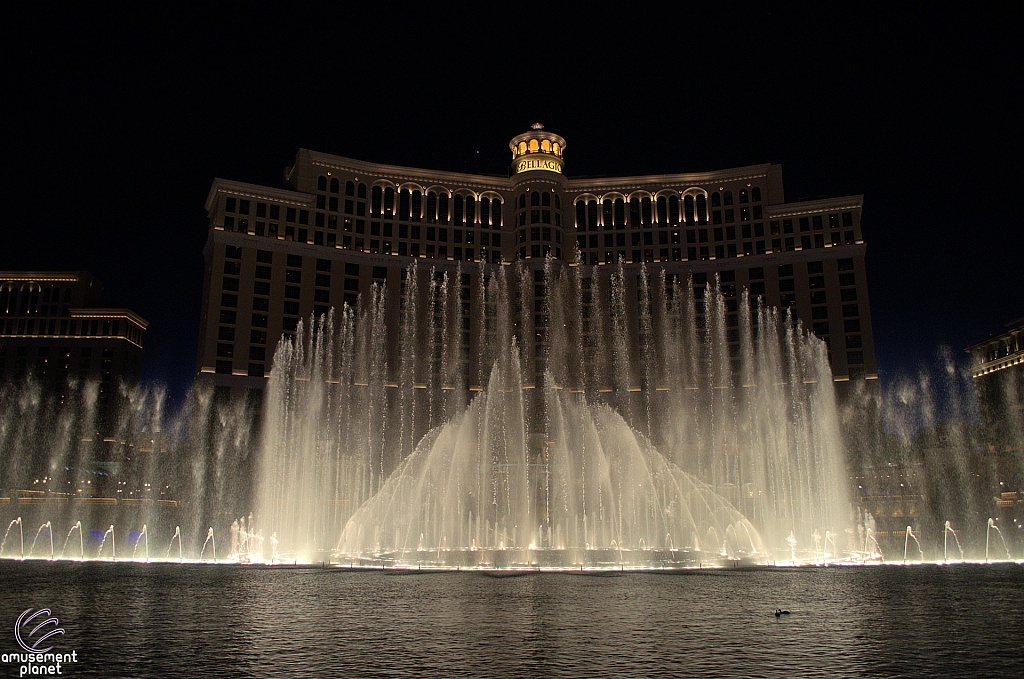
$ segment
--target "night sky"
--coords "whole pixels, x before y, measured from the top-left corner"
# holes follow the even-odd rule
[[[959,351],[1024,314],[1024,231],[1018,199],[1024,186],[1020,163],[1020,5],[1006,5],[1006,15],[982,8],[941,15],[928,4],[882,13],[819,14],[775,9],[665,12],[619,4],[613,14],[551,12],[545,5],[489,6],[487,18],[434,5],[423,15],[353,11],[297,16],[252,15],[243,4],[191,14],[176,9],[158,14],[145,3],[113,10],[73,5],[9,9],[2,26],[3,208],[0,214],[0,270],[89,270],[105,284],[104,304],[131,308],[149,321],[142,377],[165,382],[178,399],[194,375],[207,221],[203,205],[214,176],[280,187],[283,169],[303,147],[379,163],[505,175],[510,161],[507,141],[537,120],[567,139],[567,175],[619,175],[705,171],[769,162],[782,162],[787,200],[864,193],[863,222],[877,357],[882,378],[916,370],[944,343]]]

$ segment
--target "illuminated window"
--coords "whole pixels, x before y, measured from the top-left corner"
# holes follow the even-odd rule
[[[557,142],[553,142],[555,143],[552,143],[552,151],[555,155],[560,156],[561,154],[561,150],[559,145]]]
[[[549,140],[543,140],[541,144],[541,150],[546,153],[551,153],[551,144]]]
[[[518,147],[519,154],[525,154],[527,151],[527,145],[525,141],[521,141]]]
[[[492,228],[500,228],[502,225],[502,210],[501,212],[502,205],[499,200],[495,199],[491,204],[491,222]]]
[[[532,153],[539,151],[539,145],[538,140],[534,139],[529,141],[529,151]]]
[[[490,199],[486,197],[482,197],[480,200],[480,221],[483,226],[488,226],[490,219]]]

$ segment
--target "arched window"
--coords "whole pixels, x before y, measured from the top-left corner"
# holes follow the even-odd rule
[[[721,196],[718,192],[714,192],[711,196],[711,207],[721,207]]]
[[[650,225],[652,222],[652,202],[650,197],[646,196],[642,198],[641,207],[641,223],[644,225]]]
[[[624,200],[620,197],[615,199],[614,204],[614,226],[617,228],[623,228],[625,225],[625,207]]]
[[[560,195],[556,194],[555,195],[555,205],[556,209],[561,210],[562,206],[561,207],[561,202]]]
[[[519,196],[518,201],[518,207],[521,209],[526,207],[526,194],[524,193]]]
[[[541,202],[543,206],[551,206],[551,198],[550,193],[546,191],[542,193],[542,200]]]
[[[739,203],[748,203],[749,198],[748,197],[748,193],[745,188],[739,191]]]
[[[425,219],[429,222],[434,222],[437,218],[437,194],[432,191],[427,194],[427,205]]]
[[[530,197],[530,202],[531,206],[539,206],[540,202],[540,194],[536,191],[532,191]]]
[[[598,204],[596,200],[590,200],[587,204],[588,230],[597,230],[598,226]]]
[[[502,204],[498,199],[494,199],[491,204],[491,222],[492,228],[500,228],[502,225]]]
[[[357,197],[362,199],[366,199],[366,184],[360,183],[357,188]]]
[[[674,225],[679,223],[680,219],[679,204],[679,199],[677,195],[674,194],[669,197],[669,222]]]
[[[327,191],[327,178],[323,175],[319,175],[317,181],[317,191]]]
[[[446,224],[449,222],[449,197],[445,192],[439,195],[438,214],[438,219],[439,223]]]
[[[411,197],[411,217],[413,221],[420,221],[422,212],[422,193],[418,190],[413,190]]]
[[[683,200],[684,216],[684,221],[688,224],[693,224],[695,221],[695,203],[693,195],[686,195]]]
[[[532,154],[539,151],[539,142],[535,139],[529,140],[529,150]]]
[[[521,141],[518,147],[520,155],[525,154],[527,151],[527,145],[525,141]]]
[[[475,212],[476,203],[473,196],[466,196],[465,201],[466,221],[467,225],[471,226],[475,224],[476,220],[476,210]]]
[[[462,195],[455,195],[453,203],[453,209],[454,223],[460,226],[464,224],[463,213],[464,201]]]
[[[373,186],[371,194],[371,214],[378,216],[382,214],[382,188],[379,186]]]
[[[708,220],[707,203],[706,196],[703,194],[698,194],[696,198],[696,205],[697,219],[699,224],[707,224]]]
[[[556,156],[560,156],[561,154],[561,149],[558,143],[553,141],[552,146],[552,151]]]
[[[613,214],[614,204],[612,199],[608,198],[603,200],[602,209],[602,218],[604,229],[608,230],[612,228],[614,223]]]
[[[581,231],[586,229],[586,204],[582,201],[580,201],[575,204],[576,210],[576,228]]]
[[[733,205],[733,196],[731,191],[725,191],[723,194],[723,205]]]
[[[354,195],[354,182],[347,180],[345,190],[345,195],[350,196]]]
[[[399,194],[399,199],[398,218],[402,221],[408,221],[410,217],[410,193],[408,189],[402,189]]]
[[[761,202],[761,192],[760,188],[755,186],[751,190],[751,198],[753,202]]]
[[[384,213],[388,216],[392,216],[394,209],[394,189],[391,187],[387,187],[384,191]]]
[[[630,224],[631,228],[639,228],[641,223],[640,212],[640,199],[635,196],[630,199]]]
[[[487,226],[490,219],[490,199],[486,197],[482,197],[480,200],[480,221],[482,225]]]
[[[550,141],[545,139],[541,143],[541,150],[546,153],[550,153],[551,149],[551,145]]]
[[[338,193],[340,189],[340,183],[337,177],[332,177],[330,181],[330,191],[333,193]]]
[[[657,220],[659,224],[664,225],[668,223],[667,206],[667,200],[665,196],[659,196],[657,199]]]

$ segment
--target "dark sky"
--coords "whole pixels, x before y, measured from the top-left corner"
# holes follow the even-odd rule
[[[0,213],[0,270],[90,270],[104,282],[106,304],[131,308],[149,320],[143,373],[182,394],[194,371],[206,227],[204,201],[214,176],[278,186],[300,146],[370,161],[446,170],[504,174],[510,160],[506,142],[537,120],[567,139],[567,175],[619,175],[713,170],[767,162],[783,163],[787,199],[865,194],[863,218],[877,356],[883,379],[929,360],[941,343],[958,351],[1024,314],[1020,148],[1020,6],[1006,6],[1002,15],[983,8],[942,15],[926,5],[882,13],[854,10],[841,14],[730,6],[729,11],[660,11],[624,3],[609,14],[558,14],[541,5],[487,7],[488,16],[430,5],[429,14],[406,15],[394,4],[384,13],[253,15],[243,3],[192,14],[176,9],[155,14],[146,4],[105,9],[73,5],[10,9],[2,25],[3,209]]]

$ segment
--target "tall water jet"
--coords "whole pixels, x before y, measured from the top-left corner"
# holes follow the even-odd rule
[[[279,542],[275,554],[287,560],[321,560],[335,549],[350,555],[495,549],[528,550],[622,549],[650,552],[666,533],[675,537],[675,547],[736,556],[788,549],[787,535],[809,546],[819,526],[836,536],[850,523],[837,414],[825,346],[787,316],[711,281],[706,284],[619,266],[610,278],[596,276],[584,267],[557,268],[549,260],[543,267],[480,267],[476,297],[460,274],[406,270],[398,297],[377,285],[359,305],[301,323],[293,339],[280,342],[265,401],[258,502],[252,525]],[[453,344],[466,313],[458,298],[482,305],[475,368],[460,361],[469,333]],[[397,299],[402,308],[389,316],[386,300]],[[387,318],[398,318],[399,332],[387,332]],[[638,311],[624,301],[634,294],[641,300]]]

